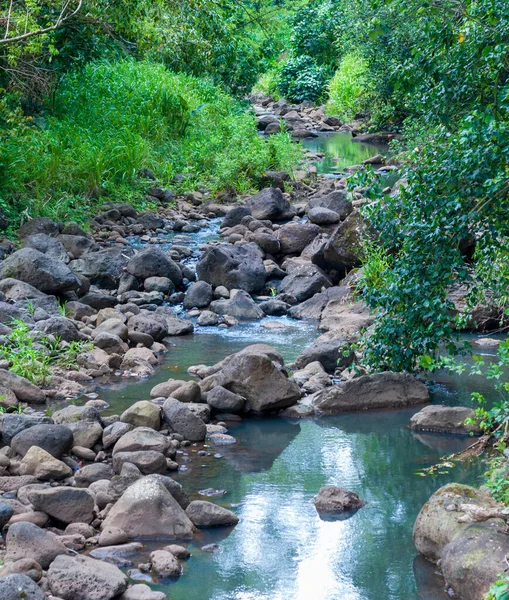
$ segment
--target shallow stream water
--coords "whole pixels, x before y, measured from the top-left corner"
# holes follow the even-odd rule
[[[209,488],[226,492],[208,499],[233,509],[241,519],[235,528],[203,532],[190,546],[193,555],[185,564],[182,578],[153,584],[174,600],[447,600],[442,581],[435,573],[435,567],[416,557],[411,530],[419,510],[433,492],[448,481],[479,483],[479,467],[464,465],[451,474],[432,478],[418,477],[415,472],[436,462],[440,457],[465,447],[472,441],[464,437],[411,433],[406,426],[414,410],[364,412],[296,421],[278,418],[254,419],[228,423],[229,433],[237,439],[236,445],[211,447],[209,456],[186,462],[186,455],[180,455],[185,468],[174,475],[193,499],[208,497],[198,493]],[[287,328],[267,331],[261,321],[227,329],[197,327],[195,335],[178,338],[154,376],[139,382],[124,379],[99,390],[99,397],[110,403],[109,413],[119,413],[136,401],[148,398],[151,387],[170,378],[190,379],[187,367],[202,363],[210,365],[248,345],[261,342],[275,346],[289,363],[317,336],[316,323],[271,318]],[[369,504],[347,520],[323,521],[314,509],[313,496],[325,484],[336,484],[359,493]],[[468,378],[456,379],[443,376],[431,388],[434,403],[465,404],[479,383]],[[211,229],[188,235],[188,244],[193,248],[214,236],[215,223]],[[360,145],[349,143],[356,158],[345,160],[358,163]],[[204,552],[201,546],[217,542],[218,552]],[[189,457],[197,449],[187,448]]]

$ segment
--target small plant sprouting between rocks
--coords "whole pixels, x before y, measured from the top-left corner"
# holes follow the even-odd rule
[[[11,323],[13,328],[6,341],[0,349],[0,359],[8,362],[10,371],[38,385],[43,385],[47,384],[52,372],[52,367],[60,366],[69,369],[75,365],[76,356],[90,348],[90,344],[86,342],[73,342],[67,343],[63,342],[56,336],[49,336],[39,331],[31,330],[27,324],[20,320],[15,320]]]

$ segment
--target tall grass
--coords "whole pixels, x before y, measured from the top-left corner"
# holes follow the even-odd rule
[[[187,174],[185,186],[206,185],[215,190],[230,187],[242,193],[253,188],[258,177],[267,169],[291,169],[299,153],[285,134],[276,135],[266,140],[257,135],[254,116],[231,97],[208,81],[168,71],[160,64],[127,60],[113,63],[102,62],[88,64],[84,70],[67,76],[57,91],[44,120],[36,125],[21,127],[4,136],[1,161],[0,201],[11,217],[45,215],[82,221],[88,216],[92,205],[104,198],[141,201],[147,184],[138,178],[139,169],[147,168],[154,172],[161,185],[169,185],[177,173]]]
[[[329,84],[329,99],[326,105],[326,110],[328,114],[334,115],[346,120],[351,120],[357,111],[367,107],[365,106],[368,89],[368,83],[367,79],[368,71],[368,66],[365,60],[361,57],[354,53],[349,53],[343,57],[334,76]]]

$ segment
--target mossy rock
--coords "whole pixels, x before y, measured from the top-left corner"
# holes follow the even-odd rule
[[[440,559],[444,547],[456,537],[468,524],[457,522],[461,514],[456,511],[447,510],[450,505],[469,503],[486,506],[497,506],[496,502],[487,491],[456,483],[452,483],[442,487],[433,494],[423,507],[418,515],[414,526],[413,535],[414,543],[419,553],[429,560],[436,562]]]

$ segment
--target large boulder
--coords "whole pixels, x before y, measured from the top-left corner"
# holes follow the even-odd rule
[[[99,251],[99,246],[93,240],[86,236],[80,235],[60,234],[57,239],[69,254],[71,254],[74,259],[80,258],[84,254],[90,252]]]
[[[289,203],[284,197],[280,189],[276,188],[265,188],[257,194],[249,199],[246,205],[250,210],[252,215],[255,219],[261,220],[282,221],[289,218],[294,214]]]
[[[40,528],[35,524],[27,522],[19,522],[11,525],[8,530],[6,538],[6,544],[7,552],[5,558],[6,562],[12,562],[24,558],[30,558],[36,561],[43,569],[47,569],[54,559],[59,555],[68,553],[67,549],[57,536],[51,532]]]
[[[37,424],[20,432],[13,437],[11,444],[12,448],[23,457],[33,445],[43,449],[54,457],[59,458],[64,454],[68,453],[73,445],[73,434],[70,428],[64,425],[46,424]]]
[[[42,233],[39,233],[28,236],[24,238],[22,244],[24,248],[32,248],[40,252],[53,259],[64,262],[69,262],[69,258],[66,250],[62,243],[57,239],[46,234]]]
[[[316,294],[327,288],[331,287],[332,283],[321,269],[317,266],[311,263],[305,263],[291,269],[290,273],[282,280],[279,289],[280,294],[288,294],[295,297],[299,303],[309,299]]]
[[[239,518],[230,510],[207,501],[196,500],[191,502],[186,509],[186,514],[195,526],[199,528],[204,528],[220,526],[230,526],[238,524]]]
[[[243,205],[239,205],[232,208],[225,216],[221,224],[221,228],[230,228],[240,224],[243,218],[243,217],[251,215],[251,211],[249,207]]]
[[[133,253],[132,249],[124,247],[119,248],[114,247],[92,252],[88,252],[79,258],[71,262],[69,266],[74,272],[86,278],[93,284],[101,288],[113,290],[117,289],[121,274],[122,274],[126,265]],[[104,306],[89,304],[98,310]],[[113,305],[117,302],[114,299]],[[80,301],[84,302],[83,297]]]
[[[161,452],[150,450],[140,450],[142,451],[116,452],[113,458],[113,468],[116,473],[120,473],[124,464],[129,463],[134,465],[139,469],[142,474],[147,475],[158,473],[163,475],[168,469],[166,457]]]
[[[362,329],[368,328],[373,322],[374,318],[366,304],[362,301],[352,302],[347,302],[343,299],[334,299],[327,303],[322,312],[320,321],[319,330],[324,331],[334,331],[339,335],[346,337],[356,337]]]
[[[119,452],[155,451],[166,455],[171,447],[169,438],[161,433],[155,431],[149,427],[138,427],[122,435],[115,444],[113,450],[113,455]]]
[[[338,214],[341,220],[345,219],[353,210],[352,203],[347,198],[347,194],[346,190],[336,190],[325,196],[318,196],[310,199],[308,203],[308,213],[315,208],[322,208],[333,211],[334,213]]]
[[[318,512],[348,512],[355,511],[366,505],[366,502],[359,497],[356,493],[334,485],[329,485],[321,488],[313,501]]]
[[[245,402],[244,398],[220,386],[215,386],[206,396],[208,404],[216,411],[222,413],[231,413],[235,414],[243,412]]]
[[[110,527],[117,527],[127,532],[132,539],[142,536],[153,536],[179,538],[183,539],[192,537],[194,528],[192,523],[176,500],[161,481],[155,476],[148,476],[133,483],[124,493],[108,514],[103,524],[103,528]]]
[[[403,373],[383,372],[357,378],[347,382],[327,388],[317,394],[314,399],[315,410],[322,413],[338,413],[371,409],[392,408],[401,408],[429,402],[429,391],[425,384],[409,374]]]
[[[171,397],[169,397],[165,402],[163,406],[163,418],[168,427],[172,432],[180,434],[189,441],[196,442],[204,440],[206,435],[206,426],[202,419],[197,416],[183,403]]]
[[[312,242],[316,236],[320,234],[321,230],[319,226],[311,223],[305,223],[291,222],[282,226],[276,233],[276,237],[279,241],[280,245],[280,252],[285,255],[292,254],[300,254],[308,244]]]
[[[200,280],[206,281],[214,287],[223,286],[229,290],[234,289],[241,289],[249,293],[259,292],[265,284],[266,275],[262,255],[257,245],[252,243],[245,244],[221,244],[214,246],[209,246],[205,251],[196,266],[196,271]]]
[[[39,489],[32,491],[29,495],[30,502],[36,509],[41,511],[66,524],[75,523],[89,523],[93,520],[94,502],[94,497],[87,489],[67,487],[61,486],[48,489]]]
[[[175,285],[179,285],[182,280],[182,274],[180,269],[176,263],[156,246],[148,246],[136,254],[127,264],[127,272],[136,277],[143,280],[150,277],[166,277],[172,281]]]
[[[475,412],[472,408],[466,407],[453,407],[437,405],[430,405],[423,408],[410,419],[409,428],[418,431],[425,431],[441,433],[462,434],[480,434],[482,429],[476,424],[465,424],[467,419],[475,420]]]
[[[0,582],[0,600],[45,600],[45,596],[41,588],[28,576],[20,573],[14,573],[1,577]]]
[[[295,404],[301,395],[298,386],[289,380],[286,376],[274,363],[270,358],[262,354],[250,354],[241,352],[228,361],[222,370],[217,374],[215,384],[221,386],[234,393],[245,398],[246,402],[245,408],[246,412],[253,412],[260,413],[282,409]]]
[[[140,313],[131,317],[127,324],[129,332],[137,332],[149,335],[155,341],[162,341],[168,333],[168,327],[165,319],[160,317],[160,315],[152,314],[148,315],[144,313]]]
[[[289,309],[288,314],[291,317],[295,319],[320,319],[322,312],[329,302],[333,300],[340,300],[349,294],[349,289],[345,286],[332,286],[334,287],[329,287],[322,292],[317,293],[307,300],[296,306]]]
[[[461,504],[472,504],[487,508],[493,508],[498,505],[488,491],[461,484],[452,483],[444,486],[437,490],[424,505],[418,515],[413,528],[413,540],[418,552],[431,561],[436,563],[441,558],[444,548],[453,540],[457,538],[464,529],[468,527],[468,523],[458,522],[459,513],[449,509]]]
[[[44,450],[36,446],[31,446],[20,463],[20,475],[32,475],[41,480],[57,480],[64,479],[72,475],[72,470],[67,464],[55,458],[50,454]]]
[[[43,292],[50,294],[59,293],[77,289],[80,285],[80,281],[65,263],[50,257],[32,248],[23,248],[15,252],[2,262],[0,269],[0,278],[14,278],[29,284]]]
[[[441,568],[448,588],[452,588],[454,595],[462,600],[477,600],[484,598],[492,584],[499,579],[501,575],[507,571],[507,556],[509,552],[509,538],[503,530],[502,521],[495,521],[469,525],[454,538],[443,550],[441,556]]]
[[[19,433],[33,426],[41,424],[52,424],[54,420],[49,417],[38,417],[21,414],[5,414],[0,416],[0,430],[3,443],[9,445],[11,444],[13,438]]]
[[[117,597],[127,589],[128,578],[119,568],[112,564],[85,556],[58,556],[51,565],[47,574],[49,586],[53,595],[64,600],[111,600]]]
[[[352,352],[345,356],[342,348],[347,343],[346,339],[335,334],[335,332],[329,332],[322,335],[315,340],[300,353],[294,364],[296,369],[303,369],[309,364],[317,361],[321,363],[325,370],[330,373],[334,372],[336,368],[346,368],[353,362],[354,356]]]
[[[324,249],[323,256],[329,267],[333,268],[342,273],[346,273],[353,268],[361,266],[361,261],[363,253],[362,244],[362,238],[369,233],[369,229],[364,219],[359,211],[353,211],[336,229],[331,236]]]
[[[4,293],[8,301],[15,302],[17,306],[11,308],[17,310],[21,308],[24,310],[40,308],[44,310],[50,315],[60,315],[60,307],[57,298],[51,295],[47,295],[30,284],[11,278],[0,280],[0,292]],[[1,317],[1,322],[5,322],[7,319]],[[0,312],[6,312],[5,309]]]
[[[257,305],[248,293],[242,290],[232,290],[230,299],[217,300],[211,303],[210,308],[212,312],[221,315],[227,315],[232,316],[238,319],[261,319],[266,315],[261,308]]]
[[[0,369],[0,385],[13,391],[19,401],[36,404],[44,403],[46,399],[45,395],[41,389],[23,377],[19,376],[12,372],[4,369]]]
[[[196,308],[203,308],[208,306],[213,299],[213,290],[211,285],[204,281],[199,281],[192,284],[187,291],[184,301],[184,307],[188,309],[195,307]]]
[[[61,225],[46,217],[38,217],[33,219],[30,219],[19,228],[18,232],[18,236],[21,240],[28,236],[41,233],[49,235],[58,235],[61,229]]]
[[[161,416],[160,408],[151,402],[147,401],[138,401],[127,409],[121,416],[121,421],[137,427],[146,427],[157,430],[160,428]]]
[[[82,333],[78,329],[75,323],[70,319],[63,317],[58,317],[55,316],[36,322],[35,329],[40,331],[47,335],[52,335],[64,342],[72,342],[81,341],[85,339]]]

